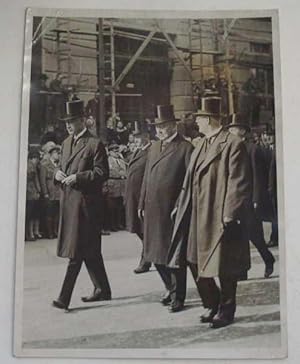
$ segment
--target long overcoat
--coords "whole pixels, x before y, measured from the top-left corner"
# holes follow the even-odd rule
[[[76,184],[72,186],[61,185],[60,214],[57,255],[63,257],[82,259],[95,256],[100,253],[101,246],[100,233],[101,229],[100,222],[101,197],[102,191],[102,183],[107,180],[109,172],[106,152],[103,144],[88,131],[78,140],[75,146],[71,150],[72,138],[71,135],[62,143],[61,170],[68,175],[76,174]]]
[[[126,222],[126,227],[129,232],[141,234],[141,222],[138,216],[138,207],[141,190],[146,164],[147,157],[149,149],[149,146],[148,148],[135,151],[129,163],[127,171],[127,175],[125,193]]]
[[[253,180],[253,188],[252,201],[257,204],[256,215],[263,220],[267,221],[271,221],[273,213],[271,200],[268,191],[269,167],[265,159],[263,151],[261,147],[255,144],[250,142],[246,142],[246,146],[250,160],[252,174]]]
[[[141,192],[139,205],[139,209],[144,210],[144,256],[145,260],[158,264],[167,264],[167,256],[171,241],[173,225],[171,215],[181,190],[183,182],[192,152],[193,146],[178,134],[166,147],[162,152],[161,149],[161,141],[154,142],[149,151]]]
[[[168,256],[168,267],[176,268],[185,263],[189,233],[189,229],[196,229],[197,247],[195,259],[198,264],[198,277],[213,277],[223,274],[241,274],[250,268],[249,240],[245,220],[247,216],[247,209],[251,201],[251,175],[249,158],[244,143],[238,138],[232,135],[227,131],[221,131],[203,159],[198,160],[206,140],[202,140],[194,150],[179,199],[172,238],[172,243]],[[240,222],[238,231],[230,235],[224,224],[224,216]],[[197,201],[197,206],[192,205],[192,190],[194,174],[197,178],[199,195]],[[190,221],[192,210],[197,208],[198,213],[196,226],[191,226]],[[198,170],[195,175],[196,165]]]

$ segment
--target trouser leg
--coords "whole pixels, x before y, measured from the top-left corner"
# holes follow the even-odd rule
[[[267,247],[264,237],[262,221],[260,220],[253,214],[253,216],[249,216],[248,223],[249,237],[251,241],[258,251],[266,265],[271,264],[273,264],[275,259],[274,259],[273,255],[269,250]]]
[[[185,266],[178,269],[171,269],[171,281],[172,285],[171,296],[172,301],[178,300],[179,301],[183,303],[185,301],[186,295],[186,289],[187,271],[187,267]]]
[[[111,294],[111,290],[107,275],[105,268],[103,258],[101,253],[99,256],[91,258],[85,259],[84,260],[86,266],[90,277],[92,281],[95,288],[95,289],[99,289],[104,293]]]
[[[82,260],[70,259],[69,262],[60,294],[59,295],[59,300],[65,304],[67,306],[69,305],[74,287],[76,282],[76,280],[80,271],[82,263]]]
[[[143,234],[140,232],[138,232],[137,235],[140,239],[142,244],[142,249],[141,256],[139,264],[139,267],[147,268],[149,267],[150,269],[151,265],[151,262],[147,262],[144,258],[144,249]]]
[[[197,279],[198,275],[198,268],[196,264],[189,264],[189,266],[196,284],[197,286],[198,292],[201,299],[204,308],[213,309],[214,309],[219,306],[220,300],[220,290],[215,281],[214,278],[205,278],[201,277]]]
[[[218,317],[224,318],[227,320],[232,321],[234,318],[235,313],[236,309],[236,297],[237,283],[237,279],[236,277],[227,275],[228,276],[222,276],[222,275],[218,278],[220,279],[221,293],[221,297],[219,309],[218,313]]]
[[[172,284],[171,273],[169,269],[164,265],[160,264],[155,264],[155,266],[165,286],[166,290],[171,291],[172,291]]]
[[[172,301],[177,301],[184,302],[186,294],[186,267],[178,269],[170,269],[164,265],[158,264],[154,264],[161,278],[164,283],[166,290],[170,291]]]

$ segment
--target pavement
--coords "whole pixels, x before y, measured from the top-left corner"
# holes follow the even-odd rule
[[[188,289],[185,309],[178,313],[169,313],[167,308],[158,303],[164,288],[158,275],[153,267],[149,273],[135,275],[132,270],[138,265],[141,244],[135,235],[122,231],[103,237],[102,248],[105,263],[112,290],[113,299],[109,301],[90,303],[83,303],[80,298],[91,293],[93,288],[84,265],[75,286],[70,307],[70,312],[66,313],[51,306],[52,300],[58,297],[68,260],[56,257],[56,240],[43,239],[25,243],[24,286],[22,325],[22,341],[24,349],[75,349],[126,348],[200,348],[221,347],[244,348],[277,348],[281,346],[279,291],[279,265],[278,248],[270,248],[276,259],[274,272],[270,279],[263,279],[264,265],[256,250],[251,247],[252,265],[247,281],[240,282],[238,286],[236,319],[233,325],[217,330],[210,329],[207,324],[200,324],[199,317],[203,309],[190,272],[188,274]],[[267,226],[266,235],[270,234]]]

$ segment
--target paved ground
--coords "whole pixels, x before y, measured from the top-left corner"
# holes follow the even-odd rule
[[[39,240],[35,242],[27,242],[25,246],[23,327],[23,348],[188,348],[208,348],[218,343],[218,347],[229,346],[243,348],[268,348],[280,346],[280,323],[278,269],[278,248],[271,248],[277,260],[274,275],[269,279],[263,279],[264,266],[256,251],[252,248],[252,265],[248,281],[239,283],[237,317],[235,323],[229,327],[218,330],[213,330],[199,323],[199,315],[203,309],[190,274],[188,278],[188,291],[185,310],[179,313],[171,314],[158,302],[163,290],[162,284],[155,269],[146,274],[136,275],[132,272],[137,263],[141,245],[134,235],[124,232],[118,232],[103,238],[103,253],[112,289],[113,301],[85,304],[81,302],[80,297],[89,294],[93,288],[84,266],[78,279],[71,302],[71,313],[65,313],[50,306],[52,301],[57,297],[65,271],[67,260],[55,257],[56,240]]]

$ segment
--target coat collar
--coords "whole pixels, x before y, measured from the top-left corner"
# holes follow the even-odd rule
[[[228,137],[230,134],[228,131],[222,130],[220,132],[213,143],[210,147],[207,153],[199,167],[199,173],[209,165],[223,150],[226,144]],[[203,138],[196,148],[194,152],[193,157],[190,164],[192,170],[194,170],[197,161],[200,155],[205,143],[205,138]]]
[[[163,159],[173,152],[177,147],[179,142],[180,142],[184,139],[178,134],[177,133],[176,137],[169,142],[163,151],[161,151],[162,143],[163,142],[159,141],[153,144],[153,150],[152,148],[153,155],[152,162],[150,166],[150,170],[151,169]]]
[[[88,141],[88,140],[91,136],[90,132],[87,129],[84,134],[77,139],[76,142],[75,147],[74,145],[73,149],[71,153],[71,149],[73,137],[69,137],[66,141],[67,158],[65,166],[65,170],[68,168],[69,164],[73,161],[76,156],[86,145]]]
[[[129,166],[130,166],[140,159],[148,153],[148,149],[150,147],[150,143],[148,147],[148,148],[144,149],[142,149],[136,150],[132,156],[132,157],[129,162]]]

